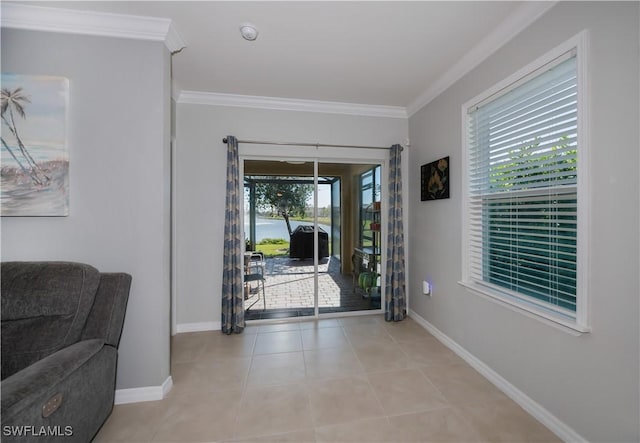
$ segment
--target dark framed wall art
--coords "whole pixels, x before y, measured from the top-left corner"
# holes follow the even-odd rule
[[[445,199],[450,197],[450,193],[449,160],[449,156],[448,156],[421,166],[421,201]]]

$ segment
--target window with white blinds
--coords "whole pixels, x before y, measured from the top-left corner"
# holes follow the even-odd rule
[[[571,50],[466,109],[466,177],[465,232],[466,266],[464,280],[502,298],[531,310],[541,311],[569,322],[576,322],[578,299],[578,158],[580,151],[578,144],[578,83],[576,51]]]

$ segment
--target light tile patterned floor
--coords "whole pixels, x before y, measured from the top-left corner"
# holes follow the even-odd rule
[[[174,386],[167,398],[162,401],[117,406],[94,441],[101,442],[400,442],[558,442],[555,436],[411,319],[396,323],[385,323],[380,315],[374,315],[289,323],[249,326],[242,335],[225,336],[219,332],[179,334],[172,339],[172,374]]]

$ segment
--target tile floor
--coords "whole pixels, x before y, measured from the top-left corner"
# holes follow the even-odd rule
[[[242,335],[225,336],[218,331],[175,335],[172,342],[172,375],[174,386],[167,398],[161,401],[116,406],[94,442],[271,442],[556,442],[560,440],[411,319],[396,323],[386,323],[380,315],[374,315],[289,323],[249,326]]]

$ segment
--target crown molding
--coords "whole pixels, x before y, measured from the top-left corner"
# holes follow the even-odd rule
[[[525,2],[513,13],[484,38],[470,51],[440,77],[426,90],[407,106],[407,111],[409,118],[425,106],[511,40],[551,8],[556,5],[557,1],[542,1],[540,2]]]
[[[309,112],[354,115],[363,116],[408,119],[407,111],[404,107],[394,106],[359,104],[324,101],[255,96],[191,91],[180,91],[177,102],[183,104],[192,104],[216,106],[225,106],[249,108]]]
[[[3,2],[1,6],[1,14],[0,23],[3,28],[11,28],[40,31],[101,36],[156,41],[162,41],[173,54],[186,46],[181,37],[175,29],[171,19],[98,12],[45,7]]]

